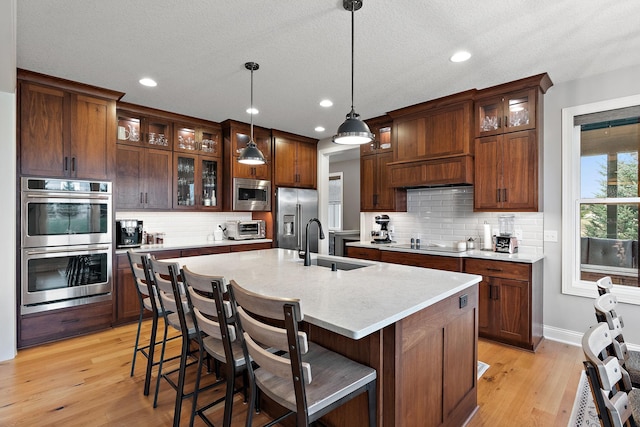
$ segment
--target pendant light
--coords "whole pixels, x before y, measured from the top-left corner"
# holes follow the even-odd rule
[[[254,110],[253,105],[253,72],[259,69],[259,64],[252,62],[245,63],[245,68],[251,71],[251,104],[250,115],[251,119],[250,130],[250,140],[240,154],[238,158],[239,163],[250,165],[261,165],[266,163],[264,155],[258,148],[254,141],[253,124],[253,114]]]
[[[366,123],[361,120],[359,115],[354,111],[354,19],[355,11],[360,9],[363,3],[362,0],[343,0],[343,6],[345,10],[350,10],[352,15],[351,54],[352,63],[351,64],[351,111],[346,115],[346,119],[339,127],[337,133],[333,138],[333,142],[338,144],[355,145],[365,144],[373,141],[374,137]]]

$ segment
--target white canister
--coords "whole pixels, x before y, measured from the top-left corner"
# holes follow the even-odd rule
[[[219,229],[213,232],[214,239],[215,241],[219,241],[223,240],[223,231]]]

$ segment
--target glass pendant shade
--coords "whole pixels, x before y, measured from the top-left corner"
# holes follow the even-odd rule
[[[253,132],[253,110],[254,112],[253,103],[253,72],[259,68],[259,64],[252,62],[245,63],[245,68],[251,71],[251,111],[250,115],[251,119],[250,130],[250,139],[245,148],[241,152],[238,158],[239,163],[250,165],[261,165],[266,163],[266,160],[263,154],[258,148],[254,141]]]

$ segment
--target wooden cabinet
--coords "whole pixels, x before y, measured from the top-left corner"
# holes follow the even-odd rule
[[[464,272],[484,276],[479,288],[479,316],[478,323],[480,336],[531,350],[535,350],[542,338],[542,261],[531,264],[468,258],[464,263]]]
[[[538,144],[535,131],[522,131],[518,132],[477,138],[475,142],[475,165],[476,169],[474,195],[474,209],[485,211],[491,210],[510,211],[538,211],[539,189]]]
[[[471,154],[472,126],[473,91],[468,91],[394,111],[388,113],[393,119],[394,160],[399,162],[441,158],[445,157]]]
[[[542,209],[542,141],[543,95],[553,83],[546,73],[485,89],[477,92],[475,102],[475,132],[474,211],[538,211]]]
[[[173,179],[173,209],[208,210],[218,211],[222,210],[222,201],[218,194],[221,187],[220,174],[221,167],[220,158],[207,156],[175,152],[173,156],[174,158]]]
[[[151,147],[156,149],[171,150],[174,143],[173,126],[170,118],[153,115],[156,110],[144,107],[123,103],[119,103],[117,113],[118,117],[117,140],[117,144],[127,144],[136,146]]]
[[[109,180],[113,178],[115,155],[115,148],[113,142],[115,135],[115,102],[123,93],[110,91],[18,69],[19,98],[18,119],[19,151],[19,171],[21,175]]]
[[[458,257],[451,257],[427,254],[409,253],[405,252],[387,251],[381,251],[380,261],[384,262],[428,268],[457,272],[462,271],[462,258]]]
[[[272,134],[274,145],[274,184],[278,186],[316,189],[317,185],[317,140],[287,133],[282,131],[272,130]]]
[[[116,209],[171,209],[172,167],[172,153],[169,151],[117,144],[116,171],[116,182],[114,188]]]
[[[381,257],[381,252],[379,249],[358,247],[356,246],[346,246],[346,252],[345,256],[353,258],[376,261],[380,261]]]
[[[271,131],[268,129],[254,126],[254,141],[259,149],[263,154],[267,162],[265,165],[247,165],[239,163],[237,159],[240,153],[246,146],[250,139],[250,125],[245,123],[229,120],[222,123],[222,128],[224,141],[225,169],[225,179],[229,174],[230,180],[225,181],[232,184],[232,178],[243,178],[271,180],[272,152],[272,144]]]
[[[195,153],[202,154],[213,157],[222,157],[222,142],[221,127],[218,125],[209,124],[205,122],[177,122],[173,124],[174,130],[174,139],[173,150],[176,152]]]
[[[406,211],[406,189],[398,189],[390,187],[390,170],[387,164],[393,162],[393,148],[391,132],[391,120],[387,115],[367,121],[368,125],[374,134],[375,138],[371,144],[365,144],[361,146],[360,168],[360,211]]]

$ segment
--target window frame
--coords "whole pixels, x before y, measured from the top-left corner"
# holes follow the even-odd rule
[[[580,280],[580,203],[594,199],[581,198],[580,179],[581,175],[580,164],[580,125],[574,125],[575,116],[594,113],[640,105],[640,95],[624,97],[591,103],[562,109],[562,228],[562,294],[594,298],[598,295],[595,286],[595,282]],[[633,304],[640,305],[640,287],[634,287],[619,285],[614,285],[616,295],[619,301]],[[626,203],[640,201],[640,198],[608,199],[611,204],[623,199]]]
[[[333,227],[329,226],[330,224],[331,215],[328,215],[327,228],[332,231],[340,231],[343,229],[344,213],[344,181],[343,172],[330,172],[329,175],[329,183],[333,180],[340,180],[340,199],[339,203],[332,202],[330,199],[330,184],[328,187],[328,208],[332,205],[339,205],[340,209],[339,220],[339,227]]]

